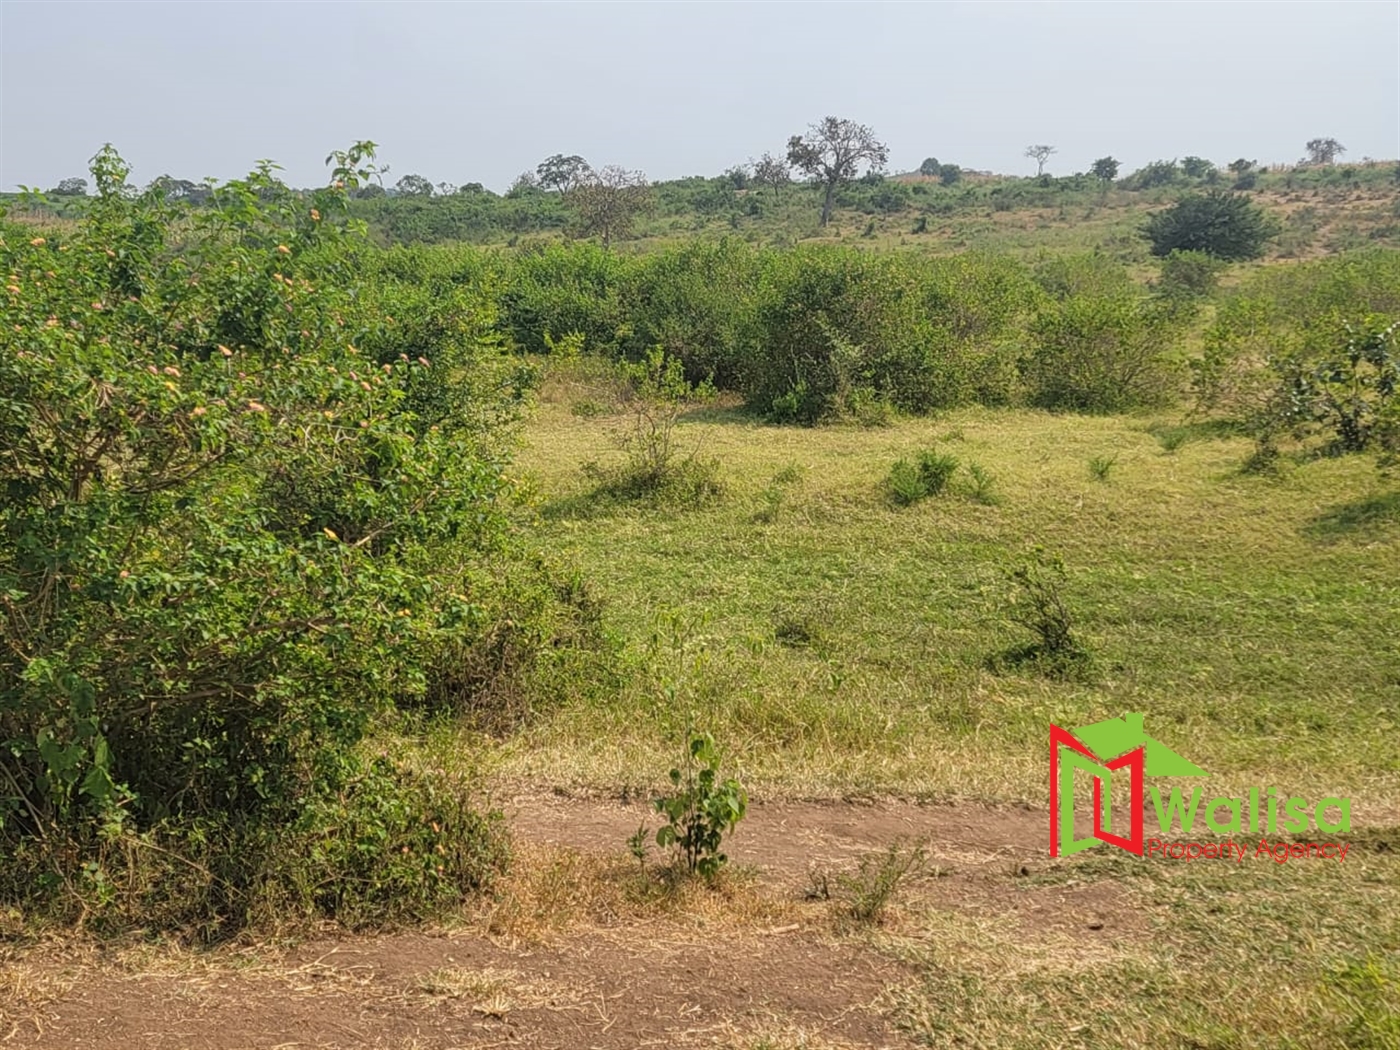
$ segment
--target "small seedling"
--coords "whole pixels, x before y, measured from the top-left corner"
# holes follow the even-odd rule
[[[655,834],[657,846],[675,849],[678,863],[687,874],[714,877],[727,861],[727,856],[720,849],[723,837],[731,833],[746,813],[748,797],[742,786],[734,779],[719,780],[721,757],[709,733],[690,732],[688,737],[684,764],[669,771],[674,793],[654,800],[655,809],[668,820]]]
[[[996,505],[1001,501],[995,490],[996,476],[976,462],[970,462],[967,468],[971,483],[971,495],[974,500],[985,505]]]
[[[875,924],[882,920],[892,899],[900,884],[907,876],[916,875],[923,871],[927,860],[927,847],[923,841],[909,842],[898,838],[882,853],[871,853],[861,858],[854,873],[835,876],[836,892],[850,918],[859,924]]]
[[[1183,446],[1189,438],[1189,431],[1184,427],[1174,427],[1157,433],[1157,439],[1164,452],[1173,453]]]
[[[633,834],[627,838],[627,843],[630,854],[637,860],[641,869],[645,870],[646,862],[649,846],[648,838],[650,832],[648,827],[644,821]]]
[[[1089,459],[1089,470],[1092,477],[1097,481],[1106,482],[1117,462],[1117,454],[1108,457],[1100,456]]]

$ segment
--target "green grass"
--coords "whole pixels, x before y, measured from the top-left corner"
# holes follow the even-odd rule
[[[1227,1050],[1270,1047],[1391,1050],[1400,1045],[1400,861],[1378,841],[1356,844],[1344,864],[1154,863],[1113,851],[1017,881],[1014,894],[1025,902],[995,916],[927,909],[901,938],[887,938],[884,948],[916,968],[918,979],[888,991],[886,1005],[895,1022],[927,1046],[1107,1049],[1149,1047]],[[1090,932],[1095,917],[1103,923],[1102,932]],[[1033,910],[1039,921],[1016,921]]]
[[[1141,709],[1161,738],[1208,769],[1220,785],[1286,784],[1298,792],[1338,787],[1353,793],[1358,814],[1400,800],[1400,530],[1393,492],[1366,457],[1318,460],[1269,478],[1241,474],[1250,442],[1207,428],[1167,456],[1154,435],[1173,418],[1083,417],[972,409],[880,429],[773,427],[733,409],[707,409],[681,423],[683,439],[720,458],[726,498],[706,509],[682,512],[591,506],[581,464],[610,456],[609,422],[576,416],[551,384],[531,421],[518,468],[531,477],[544,513],[534,525],[544,543],[586,568],[604,602],[604,621],[629,654],[630,686],[565,707],[505,744],[490,760],[501,772],[614,790],[659,773],[688,719],[712,731],[761,789],[806,792],[885,791],[1045,802],[1044,740],[1048,721],[1074,725]],[[1005,572],[1035,544],[1064,557],[1076,632],[1093,651],[1096,677],[1082,683],[988,670],[988,659],[1032,639],[1004,621]],[[996,475],[997,501],[977,500],[971,479],[959,478],[941,498],[897,508],[884,489],[889,465],[934,443]],[[1115,456],[1112,485],[1094,481],[1083,464],[1106,453]],[[667,682],[678,688],[675,705],[661,700]],[[820,644],[792,644],[805,631]]]

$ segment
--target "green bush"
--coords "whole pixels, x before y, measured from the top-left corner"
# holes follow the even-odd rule
[[[955,457],[932,450],[926,450],[919,453],[915,460],[901,459],[893,465],[886,481],[891,498],[900,506],[907,506],[926,498],[942,493],[956,472],[959,464]]]
[[[731,833],[747,813],[748,795],[739,782],[731,778],[719,779],[723,759],[709,733],[691,732],[687,736],[684,763],[670,771],[673,793],[654,799],[654,809],[667,820],[655,835],[657,846],[674,849],[678,868],[690,875],[713,877],[728,861],[721,849],[724,836]]]
[[[1150,216],[1143,228],[1154,255],[1167,256],[1176,251],[1201,252],[1221,260],[1236,261],[1253,259],[1261,256],[1268,241],[1277,236],[1281,229],[1279,223],[1244,196],[1226,191],[1213,190],[1204,194],[1188,194],[1166,209]]]
[[[1343,322],[1372,316],[1400,318],[1400,250],[1375,249],[1348,255],[1262,270],[1221,297],[1214,319],[1205,332],[1202,354],[1192,361],[1192,387],[1199,411],[1219,412],[1242,422],[1276,415],[1277,374],[1272,363],[1320,361],[1335,352]]]
[[[97,196],[76,230],[48,238],[7,228],[0,249],[10,288],[0,306],[0,486],[0,607],[7,643],[0,652],[0,850],[44,858],[55,903],[70,897],[77,882],[113,883],[111,846],[149,836],[198,850],[200,866],[223,872],[210,923],[237,917],[218,908],[251,892],[282,829],[312,836],[317,814],[366,774],[357,749],[394,701],[422,697],[433,652],[484,628],[470,600],[437,570],[444,558],[468,565],[505,534],[502,421],[515,413],[527,378],[492,345],[490,304],[465,295],[437,312],[412,289],[377,290],[359,278],[345,195],[369,174],[370,146],[335,155],[337,186],[305,197],[282,188],[268,166],[213,191],[209,208],[189,218],[155,193],[128,198],[125,163],[108,147],[93,162]]]
[[[499,294],[501,325],[518,348],[527,352],[543,354],[549,351],[545,335],[560,337],[570,333],[580,333],[589,352],[614,354],[620,338],[627,334],[629,318],[620,296],[635,262],[588,242],[568,245],[552,244],[518,252],[509,267]]]
[[[1048,409],[1093,412],[1116,412],[1168,403],[1176,397],[1184,381],[1184,366],[1172,350],[1182,334],[1183,316],[1169,304],[1150,300],[1126,290],[1108,294],[1072,294],[1044,301],[1031,323],[1033,345],[1024,370],[1031,403]]]

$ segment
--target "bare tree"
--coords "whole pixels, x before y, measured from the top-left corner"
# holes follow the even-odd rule
[[[590,171],[567,193],[567,198],[586,233],[599,233],[606,250],[615,236],[625,236],[637,216],[649,203],[649,185],[644,173],[609,164],[597,172]]]
[[[766,151],[757,161],[752,161],[752,182],[759,186],[767,186],[771,188],[776,199],[781,188],[791,182],[789,162],[783,158],[775,157]]]
[[[881,172],[888,161],[888,147],[877,140],[871,127],[847,120],[829,116],[818,123],[811,125],[807,136],[792,136],[788,142],[787,159],[790,164],[823,183],[824,191],[821,224],[826,225],[830,219],[833,197],[837,187],[854,179],[863,163],[873,172]]]
[[[581,156],[556,154],[548,158],[539,165],[536,170],[538,185],[545,189],[568,193],[586,180],[592,173],[590,166]]]
[[[1050,157],[1057,152],[1057,148],[1051,145],[1041,144],[1035,144],[1027,147],[1023,155],[1036,161],[1038,166],[1037,176],[1043,175],[1045,165]]]
[[[1330,138],[1318,138],[1308,141],[1305,146],[1308,156],[1308,162],[1315,165],[1330,165],[1340,156],[1346,152],[1346,148],[1335,139]]]

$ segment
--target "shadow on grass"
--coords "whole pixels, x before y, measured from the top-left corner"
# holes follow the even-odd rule
[[[1400,490],[1335,505],[1312,519],[1301,530],[1306,537],[1320,543],[1334,543],[1346,540],[1375,540],[1392,533],[1400,533]]]

